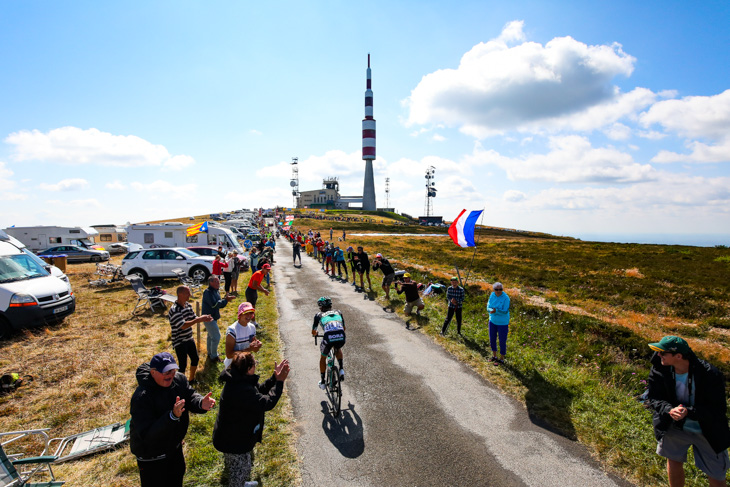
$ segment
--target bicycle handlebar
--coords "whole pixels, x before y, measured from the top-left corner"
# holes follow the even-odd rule
[[[323,339],[324,335],[318,334],[316,335],[314,335],[315,345],[317,345],[317,338],[322,337]]]

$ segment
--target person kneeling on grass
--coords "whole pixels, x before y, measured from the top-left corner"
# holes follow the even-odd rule
[[[726,486],[726,473],[730,464],[727,450],[730,445],[730,432],[727,419],[724,375],[717,368],[696,356],[686,341],[678,336],[666,336],[656,343],[650,343],[649,347],[656,352],[651,359],[652,366],[648,380],[647,407],[653,411],[653,423],[655,435],[658,442],[656,453],[666,458],[669,483],[671,487],[683,487],[685,482],[684,465],[689,447],[692,446],[695,465],[707,475],[711,487]]]
[[[489,330],[490,344],[493,355],[491,359],[495,365],[503,364],[506,356],[506,344],[509,328],[510,315],[509,311],[510,303],[510,299],[508,295],[503,292],[503,285],[499,282],[493,283],[493,291],[490,295],[487,306],[487,310],[490,315],[489,322]],[[497,358],[497,339],[499,342],[499,347],[501,358]]]
[[[256,443],[261,442],[266,411],[272,410],[277,404],[283,392],[283,386],[289,372],[289,364],[286,359],[279,364],[274,363],[274,374],[263,383],[259,383],[259,377],[256,373],[257,362],[252,354],[247,352],[237,352],[232,362],[231,367],[222,371],[220,378],[225,384],[220,397],[219,408],[213,431],[213,444],[216,449],[224,454],[224,461],[229,478],[229,487],[257,486],[258,482],[250,482],[253,465],[253,449]]]
[[[130,405],[130,447],[137,460],[142,487],[182,486],[186,468],[182,445],[189,423],[189,411],[196,413],[207,413],[216,403],[210,392],[205,396],[199,395],[189,384],[183,373],[178,373],[178,367],[172,354],[164,352],[156,355],[149,362],[139,366],[136,373],[138,386],[132,397]]]

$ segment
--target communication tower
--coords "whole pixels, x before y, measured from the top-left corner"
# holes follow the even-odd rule
[[[385,182],[385,186],[386,204],[386,208],[390,208],[389,197],[390,192],[389,187],[389,183],[390,179],[386,177]]]
[[[426,217],[431,217],[433,212],[433,208],[432,199],[436,197],[437,189],[433,186],[435,186],[434,177],[435,169],[432,165],[427,170],[425,175],[426,183],[426,190],[425,208],[424,210]]]
[[[298,208],[299,185],[298,168],[298,157],[292,157],[292,163],[291,161],[292,170],[292,174],[291,178],[290,185],[292,189],[293,203],[293,207]]]

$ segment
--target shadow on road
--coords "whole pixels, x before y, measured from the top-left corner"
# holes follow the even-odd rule
[[[364,446],[363,426],[361,417],[356,413],[354,404],[348,402],[348,408],[342,408],[339,418],[333,417],[329,411],[329,406],[326,400],[321,402],[323,415],[322,427],[324,432],[330,441],[344,457],[351,458],[357,458],[364,452],[365,444]]]
[[[577,439],[576,432],[570,416],[571,407],[574,395],[569,389],[556,386],[545,379],[537,370],[533,369],[528,372],[524,373],[512,367],[507,363],[503,368],[516,377],[528,390],[524,397],[529,417],[532,423],[544,429],[573,440]],[[467,337],[463,337],[464,344],[469,348],[477,352],[487,360],[491,360],[492,352],[488,345],[476,341]]]

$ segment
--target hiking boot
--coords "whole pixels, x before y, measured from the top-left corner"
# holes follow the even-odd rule
[[[324,382],[321,379],[318,384],[318,385],[321,390],[325,390],[326,386]]]

